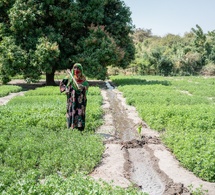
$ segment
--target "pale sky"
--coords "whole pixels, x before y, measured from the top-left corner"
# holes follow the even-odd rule
[[[177,35],[183,36],[185,32],[190,32],[192,27],[196,29],[196,24],[198,24],[202,29],[204,33],[215,30],[215,0],[122,0],[125,2],[126,6],[130,7],[130,11],[132,12],[131,18],[136,28],[151,29],[153,35],[163,36],[169,33]]]

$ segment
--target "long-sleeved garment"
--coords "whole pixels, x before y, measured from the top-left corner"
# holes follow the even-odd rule
[[[85,81],[77,83],[82,85],[82,90],[79,90],[75,89],[74,84],[68,79],[63,79],[60,83],[60,91],[63,92],[65,91],[67,96],[67,106],[66,111],[67,111],[66,115],[67,121],[67,126],[68,128],[77,129],[81,131],[83,131],[85,127],[85,120],[87,101],[87,93],[88,83],[89,82]]]

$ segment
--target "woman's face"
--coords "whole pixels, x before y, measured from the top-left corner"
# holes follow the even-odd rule
[[[73,67],[74,73],[77,77],[78,76],[81,74],[81,71],[79,67],[78,66],[75,66]]]

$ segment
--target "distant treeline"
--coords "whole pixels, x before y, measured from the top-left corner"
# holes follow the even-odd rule
[[[187,75],[209,75],[207,76],[215,75],[215,30],[207,33],[204,33],[202,29],[198,24],[195,29],[193,27],[189,33],[185,33],[183,37],[178,35],[168,34],[163,37],[153,36],[151,30],[140,29],[136,29],[132,35],[136,49],[135,58],[131,64],[128,71],[131,73],[139,74],[143,75],[148,74],[169,76],[178,75],[182,76]]]

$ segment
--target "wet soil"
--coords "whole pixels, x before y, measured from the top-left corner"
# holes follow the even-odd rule
[[[96,179],[102,179],[115,185],[123,187],[127,187],[132,185],[137,187],[141,191],[149,193],[151,195],[188,195],[192,194],[189,190],[189,186],[192,185],[194,192],[201,188],[202,195],[215,195],[215,183],[212,183],[203,181],[190,172],[183,168],[168,148],[161,141],[159,133],[151,129],[145,122],[141,120],[135,108],[126,104],[126,101],[121,92],[116,89],[111,82],[106,82],[106,87],[102,86],[103,105],[104,115],[104,124],[98,129],[96,133],[100,134],[103,138],[106,149],[101,163],[90,175]],[[141,134],[136,130],[141,127]]]
[[[135,108],[126,104],[126,101],[121,92],[114,88],[111,82],[95,81],[89,81],[90,86],[99,86],[101,89],[101,93],[103,98],[104,124],[98,129],[96,133],[102,136],[106,148],[101,162],[90,175],[91,176],[96,179],[101,179],[114,185],[126,188],[130,186],[135,186],[140,190],[148,193],[151,195],[191,195],[188,186],[192,185],[194,190],[202,185],[202,191],[207,189],[208,193],[203,194],[214,195],[215,193],[215,183],[205,182],[198,178],[190,172],[183,168],[170,151],[163,144],[159,137],[159,133],[149,128],[145,122],[141,120]],[[15,84],[23,87],[24,90],[34,89],[38,87],[44,86],[44,81],[36,84],[27,84],[22,81],[17,80],[9,83],[11,84]],[[25,92],[20,92],[1,98],[0,99],[0,105],[6,104],[10,99],[17,95],[23,95]],[[141,127],[141,134],[136,130]]]

